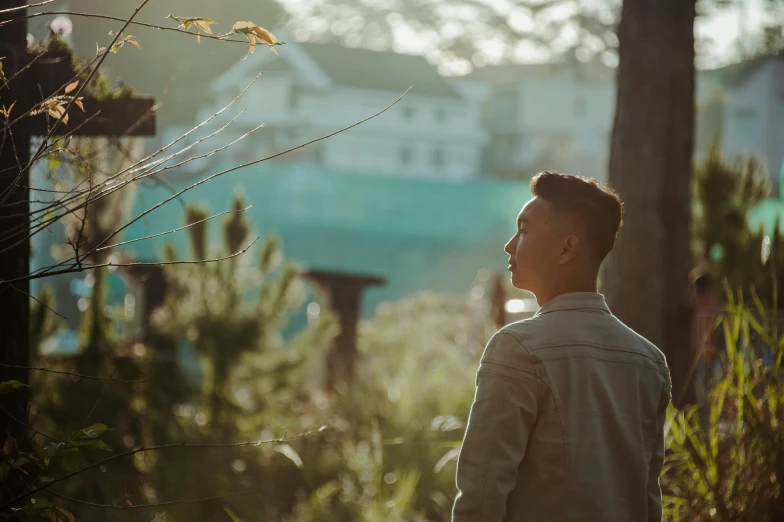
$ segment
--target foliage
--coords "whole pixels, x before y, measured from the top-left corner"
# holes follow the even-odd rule
[[[331,313],[324,313],[320,320],[289,340],[281,335],[288,316],[304,295],[295,265],[282,263],[279,241],[273,236],[264,241],[258,265],[237,257],[223,262],[165,270],[164,280],[149,272],[126,271],[130,289],[149,282],[167,287],[166,299],[151,307],[151,286],[139,294],[138,313],[144,328],[116,330],[103,318],[114,314],[100,291],[94,291],[81,322],[82,351],[76,356],[39,355],[36,363],[54,371],[107,375],[128,380],[144,379],[136,384],[61,378],[52,382],[52,373],[33,374],[32,382],[37,413],[35,430],[46,434],[18,444],[31,447],[6,454],[29,482],[31,473],[51,480],[94,462],[97,450],[116,455],[142,445],[148,447],[182,440],[202,445],[229,441],[271,439],[276,434],[312,429],[316,420],[288,414],[291,402],[303,396],[304,364],[313,360],[335,334]],[[122,458],[101,469],[104,474],[100,482],[86,472],[55,487],[58,494],[102,505],[152,503],[183,498],[183,491],[204,497],[236,493],[238,485],[267,480],[266,465],[271,461],[291,459],[296,452],[279,443],[272,450],[252,453],[248,448],[229,448],[200,455],[200,468],[211,473],[186,474],[179,454],[142,453]],[[239,197],[235,202],[235,212],[224,221],[222,246],[233,253],[251,231]],[[210,256],[214,250],[206,222],[200,220],[206,211],[190,205],[186,213],[192,248]],[[172,507],[171,512],[190,518],[210,519],[220,511],[220,505],[202,503]],[[44,313],[50,299],[45,296],[33,312],[33,321],[43,329],[39,343],[53,330]],[[51,505],[55,517],[63,502],[45,491],[34,496],[36,514],[43,505]],[[62,429],[85,416],[102,420],[65,436]],[[102,511],[79,509],[79,520],[89,520]],[[251,504],[233,503],[239,514],[251,512]],[[18,385],[6,381],[2,391],[12,393]],[[6,470],[0,482],[18,479]],[[100,271],[94,271],[94,281],[100,281]],[[45,455],[45,459],[30,459],[30,455]],[[95,317],[102,318],[93,328]]]
[[[733,288],[745,288],[756,287],[764,302],[771,306],[772,287],[770,273],[772,266],[780,267],[772,261],[770,265],[760,256],[765,235],[762,230],[752,231],[748,224],[748,213],[768,196],[770,190],[767,174],[754,157],[744,158],[732,165],[723,158],[720,148],[713,146],[704,160],[695,168],[694,183],[694,247],[696,260],[718,281],[725,280]],[[777,232],[772,239],[777,249],[780,244]]]
[[[359,334],[360,357],[355,380],[349,389],[340,390],[332,401],[323,403],[325,417],[334,430],[322,441],[310,443],[301,452],[311,489],[293,513],[292,522],[340,520],[372,521],[377,520],[450,520],[454,492],[454,465],[473,395],[476,364],[490,328],[477,300],[458,296],[423,293],[399,302],[381,304],[374,318],[362,322]],[[319,404],[319,395],[313,398]]]
[[[680,412],[670,408],[667,418],[666,459],[662,481],[666,512],[672,521],[716,520],[721,521],[752,520],[763,522],[781,520],[784,516],[784,492],[780,486],[784,477],[784,370],[782,362],[784,351],[784,336],[781,331],[778,315],[772,315],[755,296],[752,307],[745,307],[742,294],[735,300],[731,294],[728,313],[721,323],[727,349],[722,359],[724,376],[714,384],[710,396],[710,419],[706,427],[701,426],[696,407]]]

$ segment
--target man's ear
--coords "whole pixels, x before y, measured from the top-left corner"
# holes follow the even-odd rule
[[[580,245],[580,241],[578,237],[573,234],[569,234],[564,240],[562,244],[562,249],[559,258],[559,264],[564,264],[569,261],[575,257],[579,249]]]

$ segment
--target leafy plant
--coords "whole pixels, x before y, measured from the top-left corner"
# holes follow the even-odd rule
[[[662,480],[666,513],[672,521],[716,520],[721,521],[751,520],[760,521],[776,521],[784,518],[784,497],[781,485],[784,474],[784,372],[782,365],[784,337],[780,331],[777,315],[766,310],[761,301],[755,295],[751,308],[744,304],[742,294],[734,298],[731,293],[727,314],[720,324],[725,337],[726,353],[723,358],[723,377],[714,385],[710,395],[710,420],[707,426],[702,427],[695,407],[682,411],[669,408],[666,429],[666,459]]]

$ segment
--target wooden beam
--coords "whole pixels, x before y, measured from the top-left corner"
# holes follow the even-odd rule
[[[136,98],[98,100],[93,98],[84,98],[82,102],[84,106],[84,112],[73,104],[68,112],[69,118],[68,124],[59,126],[60,132],[64,133],[72,129],[76,129],[73,135],[80,136],[153,136],[156,132],[156,121],[154,108],[155,100],[150,97],[134,97]],[[51,117],[45,114],[41,114],[30,118],[30,128],[33,135],[45,135],[48,128],[52,124]]]

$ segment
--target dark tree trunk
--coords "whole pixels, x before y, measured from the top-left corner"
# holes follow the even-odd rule
[[[0,151],[0,235],[18,227],[28,228],[28,191],[18,186],[29,186],[29,171],[19,178],[19,164],[25,165],[30,159],[30,135],[25,121],[23,120],[13,127],[13,143],[11,135],[0,136],[2,147]],[[29,282],[17,282],[11,287],[7,285],[0,286],[0,364],[22,366],[28,366],[29,355]],[[23,21],[3,26],[0,30],[0,56],[6,57],[2,63],[6,79],[25,65],[27,24]],[[2,406],[5,411],[0,410],[0,441],[5,440],[7,433],[17,438],[25,431],[22,423],[27,423],[27,390],[23,388],[3,396]],[[0,241],[2,248],[18,241],[18,245],[0,254],[0,280],[9,280],[29,275],[30,242],[16,237],[14,241]],[[0,89],[0,105],[7,107],[16,102],[11,117],[21,115],[29,106],[19,82],[15,81]],[[28,382],[27,369],[0,367],[0,381],[17,380],[24,383]],[[25,9],[0,15],[0,22],[26,15]],[[24,5],[23,0],[10,0],[1,4],[3,9]]]
[[[611,144],[609,175],[610,185],[619,192],[625,203],[625,223],[603,273],[603,289],[615,314],[632,328],[660,347],[667,357],[673,381],[673,397],[677,404],[693,403],[693,395],[686,382],[691,362],[690,321],[692,315],[688,290],[688,274],[692,267],[690,239],[691,218],[690,195],[694,126],[695,55],[694,42],[695,0],[624,0],[619,28],[619,58],[616,111]]]

